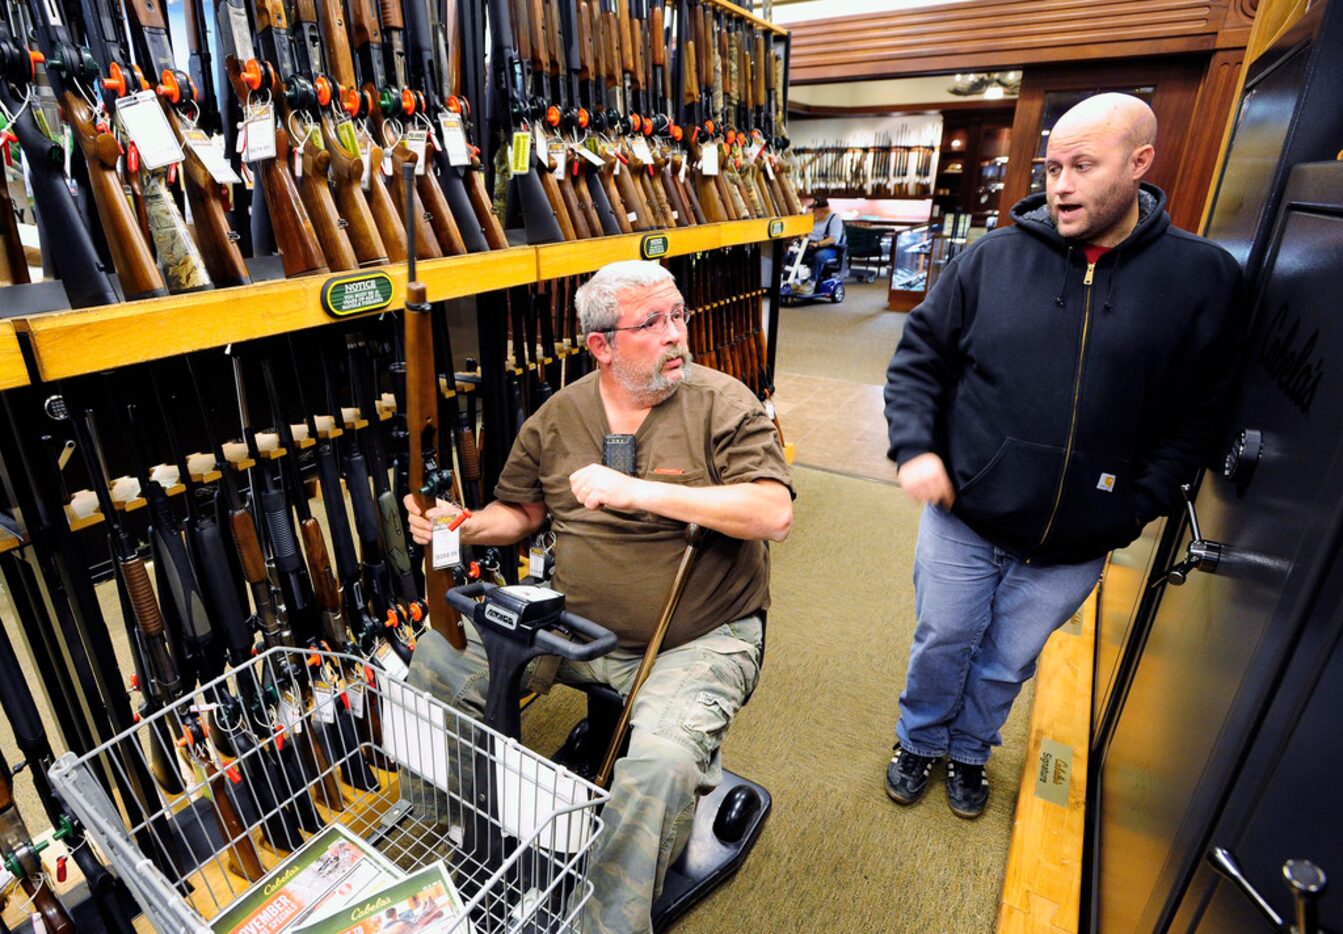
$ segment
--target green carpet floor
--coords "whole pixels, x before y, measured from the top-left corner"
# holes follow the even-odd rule
[[[993,793],[986,816],[972,823],[955,817],[946,806],[940,768],[926,800],[910,809],[896,807],[885,794],[883,782],[913,626],[912,560],[918,510],[895,486],[804,468],[793,469],[798,495],[793,534],[773,551],[773,598],[762,681],[752,701],[738,716],[725,743],[724,765],[763,784],[774,797],[774,809],[759,843],[735,878],[676,925],[676,934],[730,934],[758,932],[986,932],[995,926],[1029,715],[1029,692],[1021,700],[1004,730],[1005,745],[988,767]],[[551,751],[581,710],[580,695],[558,687],[528,712],[525,732],[540,750]]]

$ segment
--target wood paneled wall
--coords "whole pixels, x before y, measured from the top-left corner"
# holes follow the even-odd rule
[[[1191,53],[1207,54],[1246,46],[1257,0],[975,0],[964,3],[799,23],[792,27],[790,80],[794,84],[891,77],[896,76]]]

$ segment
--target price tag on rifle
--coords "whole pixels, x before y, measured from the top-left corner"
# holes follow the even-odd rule
[[[165,116],[154,91],[142,91],[116,100],[116,111],[119,122],[139,151],[142,168],[149,170],[155,170],[181,161],[184,157],[180,146]]]
[[[606,163],[602,156],[592,148],[585,142],[577,146],[575,150],[579,155],[597,167],[604,167]]]
[[[362,161],[363,169],[361,177],[361,188],[366,191],[370,190],[371,182],[371,153],[369,149],[361,147],[360,152]]]
[[[453,166],[469,166],[472,160],[464,129],[460,115],[445,110],[440,117],[440,126],[443,144],[448,158],[449,164]]]
[[[548,581],[553,571],[553,558],[545,548],[534,545],[529,549],[528,570],[528,576],[538,581]]]
[[[323,682],[319,682],[314,685],[313,693],[314,697],[314,711],[318,721],[324,724],[334,724],[336,719],[335,704],[337,700],[335,691],[330,685]]]
[[[512,145],[510,151],[510,176],[516,176],[527,174],[530,170],[531,158],[532,136],[529,131],[515,131],[512,136]]]
[[[346,687],[346,696],[349,701],[351,714],[356,719],[362,719],[364,714],[365,694],[365,687],[362,681],[352,680]]]
[[[459,529],[450,529],[448,521],[441,521],[435,524],[432,533],[432,562],[434,570],[442,570],[461,563],[461,552],[460,533]]]
[[[715,175],[719,174],[719,150],[717,144],[712,142],[703,146],[700,167],[702,175]]]
[[[403,138],[407,145],[416,156],[415,171],[416,176],[424,176],[427,163],[428,149],[428,133],[423,127],[413,127],[406,130]]]
[[[764,159],[762,164],[765,172],[771,181],[775,180],[775,173],[773,165],[774,160],[771,156]]]
[[[564,179],[568,163],[568,149],[562,140],[552,138],[549,142],[549,160],[551,167],[551,174],[558,180]]]
[[[278,706],[278,716],[283,727],[296,735],[301,733],[303,729],[303,719],[301,710],[298,704],[287,692],[280,700]]]
[[[684,156],[681,161],[678,178],[681,183],[685,183],[688,174],[689,158]]]
[[[212,137],[197,127],[184,129],[184,138],[187,145],[200,160],[213,179],[220,184],[236,184],[242,181],[228,162],[224,152],[222,138]]]
[[[383,642],[373,654],[374,660],[378,662],[384,674],[396,681],[403,681],[409,672],[409,668],[400,658],[387,642]]]
[[[629,139],[630,149],[637,160],[645,165],[653,164],[653,155],[646,139],[640,136],[636,136]]]
[[[270,102],[250,108],[242,126],[242,137],[244,144],[242,156],[244,162],[255,162],[275,158],[277,154],[274,111]]]
[[[748,159],[753,163],[759,159],[765,148],[765,142],[761,139],[757,145],[751,146],[747,148]]]

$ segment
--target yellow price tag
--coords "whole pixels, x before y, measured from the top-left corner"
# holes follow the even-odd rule
[[[513,133],[510,163],[510,174],[514,176],[526,174],[530,170],[532,139],[530,132],[524,131],[518,131]]]

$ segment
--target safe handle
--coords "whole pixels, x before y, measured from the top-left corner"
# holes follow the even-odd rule
[[[1202,535],[1201,529],[1189,484],[1182,484],[1180,488],[1189,518],[1192,537],[1187,547],[1185,558],[1169,569],[1165,575],[1152,583],[1152,588],[1165,581],[1175,586],[1183,585],[1187,580],[1190,573],[1197,570],[1207,573],[1215,573],[1220,563],[1223,546],[1219,543],[1205,540]]]
[[[1290,859],[1283,864],[1282,870],[1284,881],[1292,895],[1294,903],[1294,923],[1289,925],[1267,902],[1243,873],[1234,854],[1221,846],[1210,849],[1207,858],[1214,869],[1238,886],[1277,930],[1290,934],[1319,934],[1318,900],[1328,886],[1325,873],[1311,861]]]

